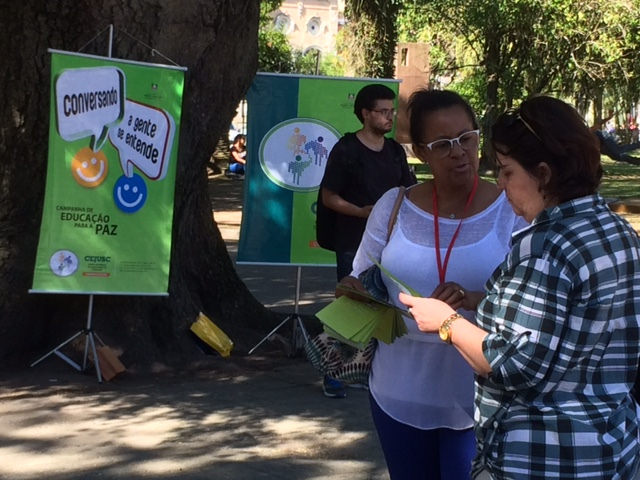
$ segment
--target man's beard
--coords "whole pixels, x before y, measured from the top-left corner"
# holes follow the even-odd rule
[[[372,129],[373,132],[379,135],[383,136],[388,133],[392,130],[392,125],[388,127],[380,127],[374,126]]]

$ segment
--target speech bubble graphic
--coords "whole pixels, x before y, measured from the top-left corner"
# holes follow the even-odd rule
[[[100,150],[107,137],[109,128],[117,124],[122,120],[124,113],[125,87],[125,77],[122,71],[114,67],[96,67],[64,70],[57,78],[55,84],[57,127],[60,137],[68,142],[91,136],[90,148],[94,151]]]
[[[167,172],[175,129],[175,124],[173,118],[162,110],[130,100],[126,100],[125,115],[121,124],[109,131],[109,140],[118,151],[123,172],[126,177],[132,177],[134,173],[134,165],[151,180],[160,180],[164,178]]]

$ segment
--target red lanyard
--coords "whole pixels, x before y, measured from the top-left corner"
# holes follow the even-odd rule
[[[435,181],[433,184],[433,190],[432,197],[434,221],[434,231],[436,255],[440,283],[444,283],[449,259],[454,243],[460,231],[464,216],[474,197],[478,186],[478,175],[476,175],[474,179],[474,183],[463,211],[462,217],[447,249],[443,266],[440,251],[439,228],[438,216],[437,195]]]

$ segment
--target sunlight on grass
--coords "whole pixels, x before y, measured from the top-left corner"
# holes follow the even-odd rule
[[[634,165],[624,162],[617,162],[602,155],[603,176],[599,192],[606,198],[622,199],[631,197],[640,198],[640,165]],[[416,158],[409,157],[409,164],[415,166],[417,179],[421,182],[433,178],[427,166],[423,164]],[[487,172],[480,177],[490,181],[495,181],[495,177],[493,172]]]
[[[620,199],[632,197],[640,198],[640,166],[622,162],[617,162],[602,156],[602,164],[604,173],[600,190],[603,196],[609,198],[611,197]]]

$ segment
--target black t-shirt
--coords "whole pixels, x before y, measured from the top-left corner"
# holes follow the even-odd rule
[[[388,190],[399,185],[408,186],[415,184],[416,180],[408,165],[405,152],[401,145],[392,139],[385,138],[384,147],[379,153],[368,148],[352,133],[346,133],[335,145],[330,153],[321,186],[338,194],[347,201],[361,207],[374,204]],[[335,251],[356,251],[366,226],[366,219],[336,213],[335,244]]]

